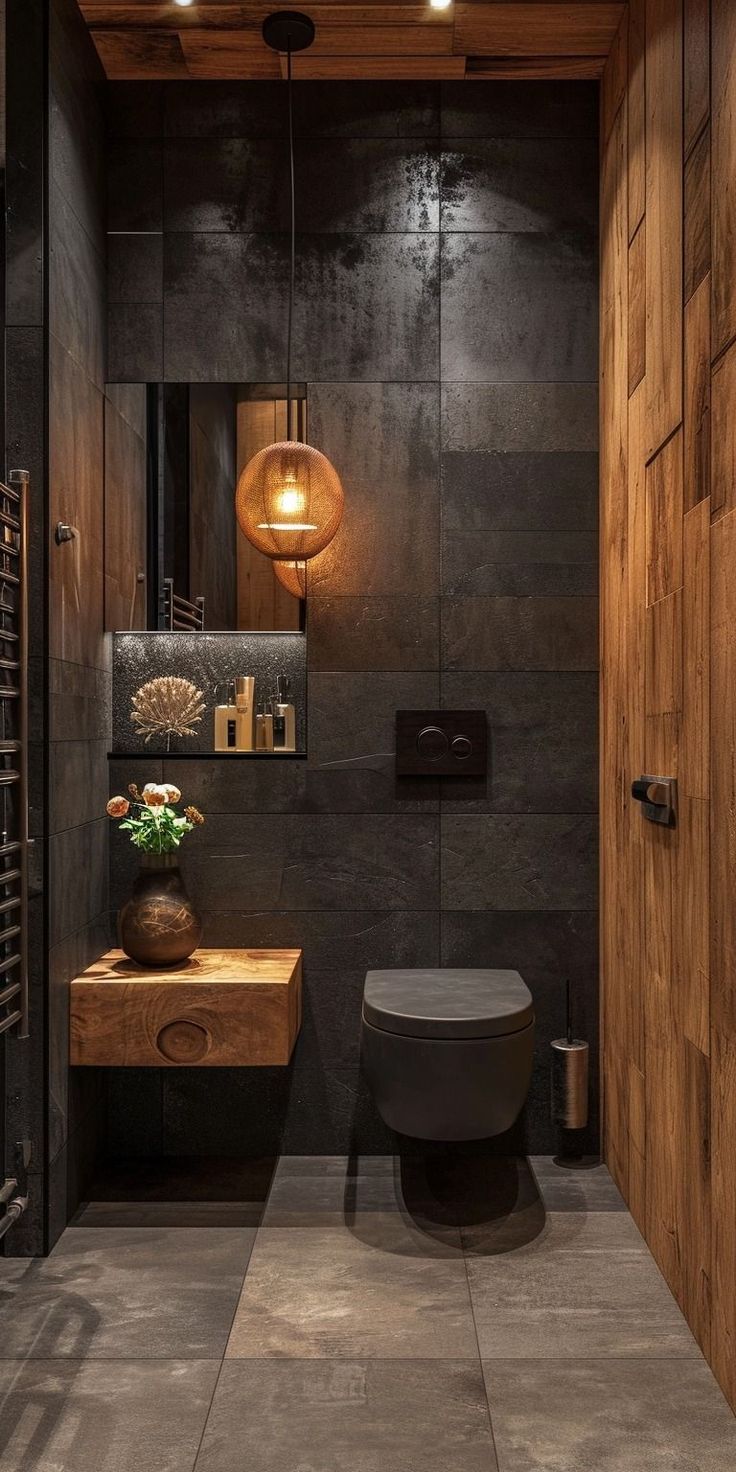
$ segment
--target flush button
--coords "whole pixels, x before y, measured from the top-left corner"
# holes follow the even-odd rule
[[[433,762],[441,761],[447,754],[449,746],[448,738],[445,732],[437,726],[428,725],[419,732],[416,742],[418,752],[425,760]]]
[[[473,754],[473,744],[467,736],[461,735],[457,735],[452,742],[451,749],[454,756],[459,760],[466,760]]]

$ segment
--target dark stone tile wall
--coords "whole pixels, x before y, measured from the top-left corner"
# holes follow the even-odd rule
[[[49,10],[48,205],[48,367],[49,526],[65,520],[78,530],[74,541],[58,546],[49,538],[48,771],[49,775],[48,902],[48,1243],[51,1247],[78,1204],[87,1172],[104,1136],[104,1077],[95,1071],[69,1071],[69,981],[109,944],[108,821],[105,816],[111,701],[111,640],[104,632],[104,511],[106,327],[106,239],[104,213],[104,76],[76,5],[70,0],[53,0]]]
[[[22,467],[30,472],[29,610],[30,614],[29,701],[33,724],[33,739],[30,749],[30,828],[35,844],[30,856],[29,949],[30,1036],[22,1040],[15,1031],[0,1038],[0,1076],[2,1099],[0,1178],[15,1173],[14,1142],[30,1141],[29,1208],[4,1241],[0,1253],[32,1256],[45,1250],[47,1148],[44,1097],[46,1069],[46,967],[44,914],[46,797],[43,776],[45,653],[45,489],[47,470],[45,439],[45,386],[46,382],[44,224],[45,7],[41,0],[6,0],[3,18],[5,26],[5,119],[7,152],[4,160],[5,216],[3,474]]]
[[[528,1105],[516,1128],[493,1148],[547,1151],[557,1143],[549,1121],[549,1041],[563,1030],[565,977],[572,978],[578,1030],[589,1038],[595,1076],[597,1037],[596,838],[597,786],[597,96],[589,84],[299,84],[296,99],[300,226],[295,375],[308,381],[310,436],[338,465],[346,490],[345,518],[332,546],[310,567],[308,594],[308,759],[271,766],[159,759],[149,776],[164,774],[207,812],[207,826],[191,837],[183,863],[212,945],[301,945],[305,951],[306,1021],[289,1070],[110,1073],[109,1148],[118,1153],[384,1150],[391,1144],[361,1081],[358,1052],[361,987],[368,967],[451,964],[519,967],[534,992],[538,1023],[536,1064]],[[175,84],[110,86],[111,376],[280,381],[284,372],[286,208],[283,89],[276,84]],[[491,733],[488,780],[439,782],[395,779],[393,747],[394,710],[437,705],[485,708]],[[116,837],[112,846],[112,903],[126,897],[135,867],[130,848]],[[597,1142],[597,1080],[594,1075],[588,1146]],[[123,761],[113,764],[113,788],[129,777]]]

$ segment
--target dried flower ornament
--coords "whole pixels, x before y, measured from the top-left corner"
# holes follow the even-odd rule
[[[178,849],[183,837],[206,820],[194,805],[185,806],[183,814],[178,812],[176,806],[181,800],[181,792],[172,784],[159,784],[149,781],[140,793],[136,784],[130,784],[128,789],[134,799],[132,803],[120,794],[110,799],[106,806],[109,817],[124,819],[120,824],[121,830],[129,832],[132,842],[138,849],[148,853],[170,853]]]
[[[146,743],[155,735],[165,735],[168,752],[172,735],[187,736],[196,734],[196,725],[200,722],[205,709],[202,691],[189,681],[180,677],[167,676],[156,678],[146,683],[136,691],[133,697],[130,719],[138,734],[144,735]]]
[[[112,818],[121,818],[126,816],[129,810],[130,806],[129,800],[122,796],[115,796],[108,801],[106,808],[107,814]]]

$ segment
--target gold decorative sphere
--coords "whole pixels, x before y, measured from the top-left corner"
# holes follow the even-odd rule
[[[340,479],[330,462],[322,453],[310,446],[296,441],[287,441],[273,444],[257,452],[242,471],[238,481],[235,502],[236,515],[243,533],[256,548],[270,558],[292,562],[309,560],[323,550],[334,537],[342,517],[344,498]]]

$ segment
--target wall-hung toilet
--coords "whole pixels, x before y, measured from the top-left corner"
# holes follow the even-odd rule
[[[525,1101],[531,1076],[534,1038],[533,998],[517,971],[445,968],[370,971],[365,978],[362,1016],[362,1057],[367,1080],[382,1118],[395,1131],[418,1138],[451,1141],[478,1139],[501,1133],[513,1124]]]

